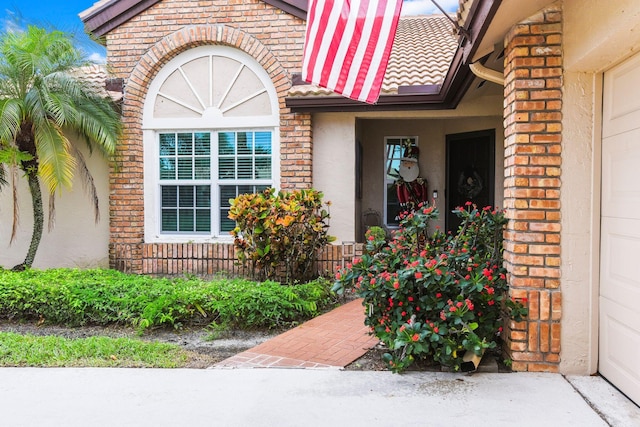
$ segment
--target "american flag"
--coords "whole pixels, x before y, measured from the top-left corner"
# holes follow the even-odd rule
[[[305,44],[302,71],[302,79],[306,81],[331,90],[349,98],[372,104],[376,103],[379,97],[389,57],[391,52],[401,10],[403,0],[309,0]]]

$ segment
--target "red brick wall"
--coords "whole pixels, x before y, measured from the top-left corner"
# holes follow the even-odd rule
[[[282,189],[307,188],[312,185],[312,161],[311,120],[309,114],[293,114],[285,106],[285,98],[291,85],[291,74],[300,70],[304,38],[305,22],[259,0],[227,0],[199,1],[167,0],[158,3],[107,34],[107,60],[112,72],[125,80],[125,94],[123,108],[125,132],[120,143],[110,181],[110,255],[112,267],[117,257],[116,248],[125,245],[129,248],[131,272],[141,272],[148,269],[143,264],[144,216],[143,183],[142,108],[149,84],[164,64],[180,53],[196,46],[218,44],[237,48],[249,54],[261,64],[270,76],[278,94],[280,110],[280,141],[281,185]]]
[[[513,369],[520,371],[557,371],[560,358],[560,326],[562,296],[560,286],[560,207],[562,128],[562,10],[559,2],[513,27],[505,40],[505,104],[504,114],[505,136],[505,208],[509,220],[505,236],[505,248],[504,255],[512,297],[526,301],[529,311],[528,320],[521,322],[511,322],[506,332],[506,347],[513,361]]]

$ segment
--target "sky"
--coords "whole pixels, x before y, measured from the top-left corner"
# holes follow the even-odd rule
[[[0,0],[0,33],[10,29],[24,27],[28,24],[32,24],[49,28],[54,28],[75,34],[78,38],[78,47],[82,48],[94,61],[105,62],[105,49],[93,41],[84,33],[83,24],[77,14],[91,7],[96,0]],[[402,15],[424,15],[440,13],[430,0],[403,0]],[[458,5],[458,0],[435,0],[439,5],[449,12],[455,12]]]

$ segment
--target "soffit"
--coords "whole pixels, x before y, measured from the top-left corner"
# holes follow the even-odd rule
[[[503,45],[504,38],[513,25],[529,17],[550,4],[554,3],[557,0],[501,0],[499,5],[484,34],[477,40],[473,40],[476,46],[475,51],[472,56],[468,58],[468,62],[473,62],[484,57],[492,52],[496,45],[501,46]],[[460,0],[461,7],[469,11],[483,0]],[[469,24],[468,20],[473,14],[465,13],[464,16],[462,26],[466,28]],[[459,13],[458,17],[460,20],[463,13]],[[472,38],[478,36],[471,33]]]

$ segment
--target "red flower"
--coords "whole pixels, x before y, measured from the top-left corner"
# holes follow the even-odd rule
[[[401,316],[404,317],[406,316],[406,312],[404,311],[402,311]]]
[[[438,333],[439,332],[439,328],[438,327],[434,327],[433,329],[434,333]]]
[[[394,282],[393,287],[395,288],[393,289],[398,289],[400,286],[399,282]]]
[[[495,304],[495,301],[493,300],[489,300],[488,302],[488,306],[489,305],[491,306]]]
[[[423,276],[421,272],[419,271],[418,270],[415,274],[415,278],[417,279],[421,279]]]
[[[412,340],[413,342],[417,342],[418,341],[420,337],[419,334],[415,333],[417,334],[415,334],[412,336]]]
[[[438,293],[435,294],[436,298],[441,298],[442,296],[442,294],[438,292]]]
[[[436,276],[437,275],[442,275],[442,273],[440,269],[435,269]]]
[[[338,272],[335,277],[336,277],[336,280],[340,280],[341,276],[342,275]]]

